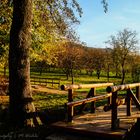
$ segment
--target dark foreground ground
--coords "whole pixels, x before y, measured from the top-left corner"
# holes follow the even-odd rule
[[[53,129],[49,126],[42,126],[35,128],[18,129],[16,130],[9,129],[1,125],[0,132],[0,140],[115,140],[115,138],[113,139],[106,139],[101,136],[102,137],[92,137],[85,135],[72,133],[64,132],[60,132]],[[139,126],[135,126],[132,131],[128,136],[128,137],[123,140],[138,140],[140,137],[140,128]]]

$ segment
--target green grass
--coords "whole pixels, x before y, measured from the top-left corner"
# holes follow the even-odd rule
[[[93,75],[92,76],[86,75],[85,69],[81,71],[83,72],[75,77],[74,78],[74,84],[88,84],[99,83],[103,83],[110,82],[115,84],[113,85],[119,85],[121,82],[121,78],[115,78],[115,75],[114,74],[110,72],[110,75],[109,82],[106,76],[106,73],[104,72],[101,73],[101,75],[100,79],[97,78],[96,73],[97,72],[93,72]],[[37,76],[35,77],[50,78],[60,78],[61,80],[60,85],[70,84],[72,83],[72,79],[70,76],[68,80],[67,81],[66,75],[61,71],[63,70],[57,69],[51,69],[51,71],[49,72],[43,72],[41,76],[40,73],[34,69],[33,70],[35,71],[31,71],[31,77]],[[128,75],[126,75],[126,83],[132,83],[132,78],[131,80],[130,74]],[[4,69],[0,68],[0,74],[3,75],[3,70]],[[57,88],[58,90],[58,85],[56,84],[55,83],[53,88]],[[48,87],[52,87],[52,84],[47,84]],[[84,89],[82,89],[81,91],[82,93]],[[8,69],[7,71],[7,76],[8,74]]]
[[[116,85],[120,84],[121,82],[121,78],[115,78],[115,74],[111,72],[110,73],[110,77],[108,82],[108,80],[105,72],[102,71],[101,74],[100,79],[97,78],[96,73],[97,72],[93,72],[93,75],[91,76],[87,75],[85,70],[82,70],[81,74],[78,74],[78,75],[74,77],[74,83],[77,84],[86,84],[97,83],[112,82]],[[70,76],[68,80],[67,80],[66,76],[61,69],[57,68],[51,68],[50,72],[43,72],[41,76],[39,72],[37,69],[33,68],[33,70],[31,67],[31,77],[36,76],[46,78],[60,78],[61,80],[61,84],[70,84],[72,83],[72,79]],[[130,75],[131,74],[127,74],[125,79],[126,83],[132,83],[132,79]],[[3,68],[0,68],[0,74],[3,75]],[[8,68],[7,71],[6,75],[8,75]]]
[[[34,103],[37,109],[42,110],[55,110],[64,109],[65,106],[64,106],[67,101],[67,95],[55,94],[37,93],[39,94],[35,94],[33,95]]]
[[[64,119],[65,117],[66,110],[65,103],[69,102],[68,101],[68,94],[54,94],[50,93],[36,92],[38,93],[34,93],[33,96],[35,106],[39,112],[46,112],[47,116],[46,120],[48,120],[49,116],[55,120],[59,119],[55,117],[59,117],[58,116]],[[110,82],[115,84],[116,85],[120,84],[121,80],[120,78],[115,78],[113,74],[114,73],[110,73],[110,77],[109,82],[106,76],[106,73],[101,73],[101,75],[100,79],[98,79],[95,72],[94,72],[92,76],[86,75],[86,73],[83,69],[81,74],[74,77],[74,84],[86,84],[103,83]],[[42,75],[40,75],[40,73],[36,71],[31,71],[31,77],[38,76],[36,77],[49,78],[60,78],[61,80],[61,85],[69,84],[73,83],[70,81],[72,81],[71,76],[67,81],[66,75],[62,73],[63,72],[58,69],[56,69],[56,70],[52,72],[42,73]],[[88,93],[91,90],[89,89],[77,89],[79,90],[74,90],[74,101],[79,100],[85,98]],[[106,87],[102,87],[104,88],[98,88],[96,89],[96,93],[97,95],[101,95],[106,93]],[[107,99],[96,102],[97,107],[98,106],[103,105],[107,103]],[[126,91],[122,91],[118,93],[120,96],[124,96],[126,93]],[[127,80],[130,84],[132,81],[129,75],[126,78],[126,82]],[[90,104],[91,103],[87,104],[86,109],[89,110],[90,108]],[[58,90],[58,85],[54,85],[53,89],[54,88],[57,88]],[[0,69],[1,75],[4,69]],[[76,107],[77,109],[80,107]],[[50,86],[51,88],[51,85]]]
[[[94,76],[84,75],[86,74],[82,74],[76,77],[74,77],[74,84],[88,84],[101,83],[112,82],[110,83],[119,84],[121,81],[121,79],[112,77],[112,79],[111,77],[108,82],[108,79],[105,77],[100,77],[100,78],[99,80],[95,74],[92,75]],[[72,79],[70,76],[68,80],[67,79],[65,75],[66,74],[59,73],[55,73],[51,72],[47,73],[42,73],[42,75],[39,74],[39,72],[31,72],[31,78],[34,77],[50,78],[60,78],[61,80],[60,84],[62,85],[65,84],[63,85],[67,84],[71,84],[72,83]],[[58,87],[57,85],[54,87]],[[48,87],[51,87],[51,83],[50,86]]]

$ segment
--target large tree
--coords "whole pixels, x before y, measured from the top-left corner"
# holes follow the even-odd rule
[[[33,126],[36,121],[34,116],[35,112],[35,108],[32,102],[32,97],[30,85],[30,52],[29,52],[31,44],[31,40],[32,20],[33,15],[32,12],[32,0],[13,0],[13,17],[10,34],[10,38],[9,59],[9,84],[10,106],[10,119],[13,125],[19,126],[23,127],[29,125],[29,126]],[[48,8],[51,16],[48,18],[52,18],[57,27],[67,29],[66,26],[61,26],[70,21],[75,23],[79,21],[77,19],[74,15],[74,12],[71,10],[76,7],[78,11],[81,15],[81,10],[76,0],[71,0],[72,4],[67,4],[69,3],[65,0],[61,1],[59,0],[55,1],[45,0],[47,1],[37,0],[39,2],[39,6],[41,6],[41,2],[43,2],[44,3],[42,8]],[[65,16],[66,18],[68,20],[65,20]],[[63,32],[67,30],[62,30]],[[55,22],[58,21],[60,22]]]
[[[33,125],[33,119],[29,117],[31,113],[35,113],[35,108],[32,102],[31,88],[30,85],[30,68],[29,51],[31,43],[31,35],[32,15],[32,0],[13,0],[13,19],[10,34],[10,38],[9,59],[9,84],[10,104],[10,118],[13,125],[24,127],[22,126],[27,125]]]

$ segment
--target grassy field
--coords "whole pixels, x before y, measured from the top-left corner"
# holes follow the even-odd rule
[[[33,97],[35,106],[39,112],[42,112],[46,114],[46,116],[44,118],[47,122],[55,120],[64,119],[66,110],[65,103],[67,103],[68,98],[68,94],[67,91],[63,92],[64,93],[60,92],[60,88],[58,88],[58,85],[54,85],[54,87],[53,88],[51,84],[46,86],[41,87],[41,86],[36,88],[38,89],[36,90],[35,91],[36,87],[34,88],[33,93]],[[120,84],[121,79],[117,78],[111,73],[110,75],[109,82],[108,80],[105,73],[101,73],[101,75],[100,79],[97,78],[96,73],[92,73],[94,74],[92,76],[86,75],[86,73],[85,71],[81,71],[83,72],[75,77],[74,78],[74,84],[85,84],[102,83],[111,82],[115,84],[115,85]],[[47,78],[60,78],[61,80],[60,85],[67,84],[71,84],[71,76],[67,81],[66,75],[62,73],[63,72],[57,69],[53,70],[53,71],[42,73],[42,75],[40,75],[40,73],[36,71],[31,71],[31,77],[35,77],[34,76],[38,77]],[[74,91],[74,100],[77,100],[85,98],[88,93],[90,89],[80,89]],[[106,92],[105,89],[107,88],[98,88],[96,91],[98,95],[104,94]],[[8,101],[6,97],[4,101],[4,99],[0,100],[0,105],[8,105]],[[105,100],[103,101],[97,102],[97,106],[102,105],[100,104],[105,104],[107,100]],[[127,75],[127,81],[130,81],[131,83],[131,80]],[[3,74],[3,70],[1,68],[0,71],[1,75]],[[87,111],[90,105],[88,103],[87,107]],[[8,72],[7,70],[7,74],[8,76]]]
[[[75,84],[79,83],[83,84],[98,83],[111,82],[115,84],[120,84],[121,82],[121,78],[116,78],[114,73],[110,72],[110,76],[108,81],[107,75],[106,73],[102,71],[100,77],[100,79],[98,79],[95,70],[92,75],[92,76],[87,75],[85,70],[82,70],[80,74],[76,74],[76,76],[74,78],[74,82]],[[54,70],[54,68],[52,69],[48,72],[42,72],[41,76],[40,73],[35,69],[31,69],[31,77],[35,77],[36,75],[36,77],[49,78],[60,78],[61,80],[61,84],[70,84],[72,83],[72,79],[70,76],[68,80],[67,80],[66,76],[63,72],[62,70],[56,68]],[[126,75],[125,82],[125,83],[129,83],[131,82],[132,84],[132,80],[130,75]],[[4,71],[1,67],[0,70],[0,75],[3,75]],[[8,70],[5,72],[7,72],[6,74],[8,77]]]

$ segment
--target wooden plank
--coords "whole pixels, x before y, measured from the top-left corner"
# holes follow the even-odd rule
[[[76,116],[73,117],[73,123],[67,123],[64,121],[57,122],[53,124],[52,123],[52,127],[57,128],[56,131],[60,130],[60,131],[64,132],[65,131],[70,132],[74,132],[77,134],[86,134],[87,136],[91,135],[92,136],[100,136],[103,138],[108,138],[119,139],[117,140],[123,139],[130,130],[137,120],[137,117],[140,117],[140,111],[134,106],[132,106],[132,114],[130,118],[130,116],[126,116],[126,105],[120,105],[118,108],[118,117],[120,121],[120,123],[119,128],[115,130],[111,130],[111,111],[107,112],[103,112],[103,107],[101,107],[97,108],[97,110],[95,114],[92,114],[92,113]]]

